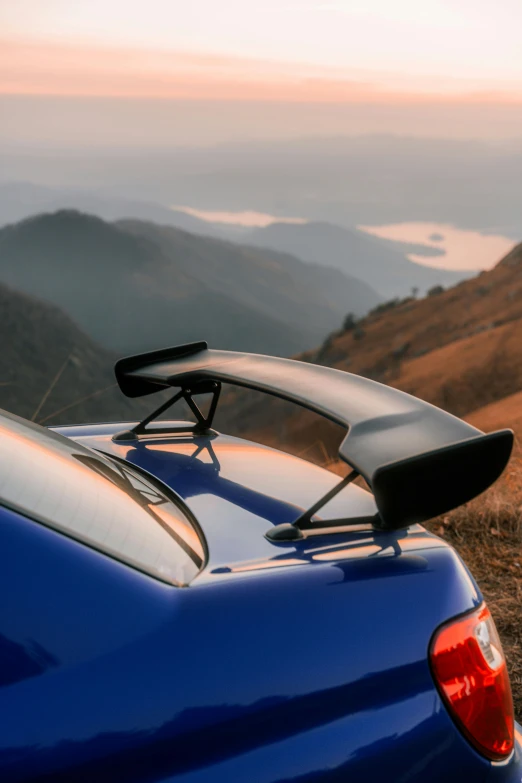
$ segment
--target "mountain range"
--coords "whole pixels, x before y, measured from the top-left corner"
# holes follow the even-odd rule
[[[493,269],[445,291],[439,290],[426,297],[379,304],[371,313],[331,333],[318,347],[300,354],[297,358],[353,372],[395,386],[463,417],[486,431],[509,425],[522,434],[522,245],[518,245]],[[150,402],[126,400],[116,388],[112,368],[116,355],[94,342],[58,306],[0,284],[0,310],[3,328],[3,350],[0,360],[0,405],[24,416],[46,422],[118,419],[136,420],[150,410]],[[232,389],[223,398],[216,421],[218,428],[259,439],[320,461],[335,459],[340,436],[339,428],[289,403]],[[123,234],[129,241],[160,229],[132,221]],[[131,268],[140,256],[126,255]],[[161,229],[166,243],[171,229]],[[106,224],[99,220],[97,227],[103,231]]]
[[[366,284],[337,270],[303,262],[280,252],[244,246],[142,221],[107,222],[97,217],[70,210],[36,216],[0,229],[0,282],[61,307],[90,337],[112,352],[131,353],[205,338],[219,347],[287,355],[314,346],[351,311],[361,315],[380,301],[380,296]]]
[[[475,138],[419,138],[386,134],[329,136],[322,135],[281,140],[245,139],[218,146],[166,147],[124,146],[121,142],[102,149],[91,144],[71,144],[65,149],[59,144],[28,148],[22,144],[0,144],[0,168],[3,180],[36,182],[60,189],[83,187],[92,191],[117,193],[167,205],[189,205],[197,209],[235,212],[246,209],[278,216],[294,216],[315,221],[327,221],[346,228],[362,225],[381,225],[411,221],[436,222],[518,238],[522,235],[519,194],[522,171],[522,146],[519,139],[504,142],[482,141]],[[433,133],[438,129],[434,120]]]
[[[154,223],[239,244],[271,249],[292,255],[312,264],[334,268],[371,286],[381,297],[390,298],[408,295],[413,287],[423,293],[435,285],[451,286],[460,280],[472,276],[475,272],[434,268],[408,260],[408,255],[413,253],[426,257],[443,255],[442,249],[426,245],[382,239],[355,228],[349,228],[314,220],[301,224],[277,222],[264,228],[252,229],[238,225],[219,224],[198,218],[179,209],[172,209],[160,203],[121,196],[113,192],[83,190],[76,188],[53,188],[28,182],[0,182],[0,226],[20,221],[37,214],[71,209],[93,215],[110,222],[131,219]]]

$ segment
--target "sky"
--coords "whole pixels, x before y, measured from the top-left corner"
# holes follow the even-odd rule
[[[231,134],[240,104],[279,104],[286,133],[318,133],[317,107],[357,107],[348,120],[339,120],[340,132],[373,132],[375,127],[393,132],[407,132],[408,124],[396,117],[397,107],[413,108],[413,126],[422,134],[461,135],[463,126],[472,136],[517,137],[522,115],[522,58],[519,39],[522,26],[521,0],[343,0],[71,0],[0,0],[0,111],[10,120],[0,135],[0,142],[54,138],[60,142],[83,139],[80,125],[74,128],[74,105],[85,113],[92,101],[106,100],[103,109],[112,117],[104,124],[124,130],[124,102],[133,102],[140,140],[155,139],[152,124],[147,132],[144,114],[146,101],[212,102],[212,117],[218,101]],[[196,129],[195,120],[184,120],[182,133],[172,124],[172,139],[184,144]],[[253,122],[248,133],[274,135],[272,108],[269,119]],[[434,129],[430,111],[440,106],[441,126]],[[492,128],[491,107],[496,107],[504,119]],[[464,113],[462,128],[451,115],[451,106]],[[200,143],[213,140],[210,127]],[[333,120],[323,130],[329,132],[337,126]],[[55,116],[50,119],[46,108],[52,105]],[[95,133],[97,144],[106,137]],[[247,109],[241,125],[249,122]]]

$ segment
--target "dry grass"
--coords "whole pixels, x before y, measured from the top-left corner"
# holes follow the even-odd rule
[[[426,526],[452,544],[466,562],[475,577],[493,615],[502,640],[510,673],[517,720],[522,719],[522,491],[522,450],[518,447],[507,470],[501,480],[485,495],[439,519],[433,521]]]

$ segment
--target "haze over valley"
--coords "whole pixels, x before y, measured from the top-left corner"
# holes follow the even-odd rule
[[[401,0],[392,6],[373,0],[367,5],[300,1],[292,9],[270,0],[262,5],[225,0],[222,4],[199,0],[182,9],[164,0],[150,0],[148,15],[121,0],[62,3],[22,0],[0,7],[2,31],[0,97],[0,281],[25,310],[33,298],[58,312],[70,331],[97,346],[109,365],[115,356],[203,338],[218,347],[289,355],[319,350],[341,329],[404,303],[426,300],[492,269],[522,237],[519,188],[522,181],[522,93],[516,9],[476,7],[472,15],[431,1],[421,10]],[[58,356],[51,350],[37,361],[49,363],[47,377],[56,377]],[[30,341],[26,341],[26,365],[31,366]],[[484,45],[494,55],[485,63]]]

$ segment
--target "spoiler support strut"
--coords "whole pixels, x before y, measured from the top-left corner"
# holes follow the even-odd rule
[[[303,538],[303,531],[340,526],[346,526],[350,524],[357,525],[361,523],[360,519],[349,520],[343,519],[312,522],[314,515],[347,486],[353,482],[360,474],[355,470],[353,470],[339,482],[327,493],[295,520],[291,523],[283,523],[275,526],[266,533],[266,537],[270,540],[275,541],[284,541],[295,540]]]

